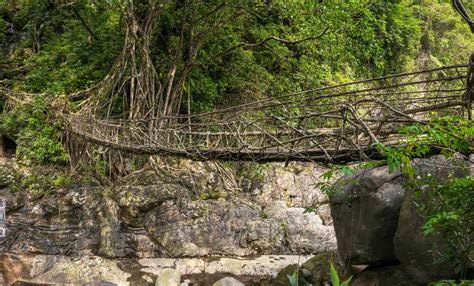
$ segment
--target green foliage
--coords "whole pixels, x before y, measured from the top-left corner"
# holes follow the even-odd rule
[[[456,264],[458,272],[463,274],[469,263],[474,262],[474,243],[473,239],[474,229],[474,176],[469,177],[453,179],[447,182],[436,182],[432,184],[431,189],[428,193],[428,202],[419,206],[420,210],[425,217],[426,221],[422,231],[426,235],[437,233],[442,234],[446,241],[448,246],[444,259],[452,263]]]
[[[6,134],[15,140],[17,144],[17,156],[25,162],[44,164],[63,164],[67,162],[68,158],[64,148],[60,140],[62,133],[62,128],[60,122],[52,123],[48,115],[47,107],[48,105],[44,97],[38,96],[32,104],[26,104],[15,108],[5,113],[0,113],[0,133]]]
[[[330,262],[330,270],[331,280],[332,286],[348,286],[352,279],[352,276],[350,277],[346,280],[341,283],[340,280],[339,275],[336,270],[332,262]]]
[[[178,54],[191,58],[194,62],[184,85],[182,113],[188,112],[187,99],[189,95],[192,113],[212,110],[216,108],[347,81],[432,66],[464,62],[474,48],[474,37],[467,26],[447,1],[425,0],[378,1],[370,0],[344,1],[306,1],[302,0],[240,1],[222,6],[224,0],[198,1],[168,1],[154,24],[157,28],[151,43],[151,53],[159,78],[167,78],[167,72]],[[97,1],[93,0],[78,0],[63,6],[63,1],[0,0],[0,42],[7,36],[14,45],[12,49],[1,50],[0,61],[9,61],[13,66],[21,67],[21,75],[11,81],[14,88],[55,95],[84,89],[92,86],[101,80],[112,66],[123,42],[124,32],[121,14],[128,1],[120,0]],[[43,135],[37,128],[27,127],[37,133],[17,131],[24,139],[20,146],[27,146],[27,140],[36,140],[34,149],[50,149],[54,156],[33,153],[20,149],[21,153],[38,161],[62,162],[59,145],[55,143],[58,128],[45,128]],[[195,24],[192,30],[195,35],[203,35],[197,55],[187,55],[179,40],[183,28],[191,23]],[[390,169],[407,168],[409,153],[389,154],[392,150],[383,150],[388,154]],[[271,40],[256,46],[269,37],[280,38],[286,41]],[[7,35],[6,28],[11,26],[16,35]],[[311,40],[328,28],[327,32],[320,38]],[[208,17],[206,21],[190,21],[201,17]],[[473,3],[466,3],[468,9],[474,9]],[[416,152],[424,154],[420,144]],[[136,9],[144,9],[138,1]]]
[[[29,175],[22,174],[16,167],[8,167],[9,176],[11,177],[8,186],[8,190],[13,193],[21,191],[26,192],[35,198],[38,198],[52,193],[56,190],[72,186],[74,182],[72,178],[67,174],[53,168],[45,167],[44,166],[29,168]],[[0,174],[2,170],[0,167]]]
[[[421,20],[420,24],[422,29],[421,46],[423,53],[420,57],[421,63],[434,67],[455,63],[466,62],[466,58],[474,49],[474,36],[466,22],[462,21],[459,15],[453,12],[452,1],[426,0],[417,0],[413,2],[413,12],[416,17]],[[474,1],[462,1],[467,10],[472,16],[474,13]]]
[[[311,284],[304,279],[304,278],[300,276],[301,273],[297,270],[298,271],[294,271],[292,275],[287,275],[287,277],[291,286],[310,286],[313,284]]]
[[[185,85],[185,97],[189,91],[193,112],[208,111],[218,106],[235,104],[264,97],[367,77],[414,69],[417,58],[427,56],[429,65],[446,64],[465,60],[473,48],[473,38],[465,24],[448,3],[431,0],[408,0],[385,2],[371,0],[319,2],[277,0],[273,1],[239,2],[222,8],[205,23],[199,22],[194,29],[195,33],[206,32],[189,80]],[[17,83],[28,90],[53,93],[63,93],[85,88],[99,81],[107,73],[120,49],[123,33],[121,28],[120,14],[128,1],[100,1],[80,0],[66,6],[52,1],[24,1],[3,1],[0,10],[1,20],[13,23],[16,31],[26,34],[17,50],[15,59],[19,64],[28,66],[25,79]],[[168,70],[179,47],[180,25],[191,18],[204,16],[222,4],[222,0],[210,1],[193,1],[194,15],[179,1],[170,1],[163,7],[162,16],[156,20],[157,31],[152,44],[152,53],[160,77]],[[271,40],[262,45],[246,46],[257,43],[271,36],[294,42],[321,34],[327,27],[327,32],[321,39],[304,41],[294,44]],[[425,37],[430,44],[422,44]],[[187,106],[183,105],[182,111],[187,111]],[[87,27],[92,31],[93,35],[88,32]]]
[[[329,196],[333,195],[337,192],[341,190],[346,185],[352,183],[357,183],[357,180],[351,178],[358,170],[374,168],[383,165],[386,161],[369,161],[361,163],[355,166],[339,165],[335,164],[330,166],[330,169],[321,175],[320,177],[322,180],[315,185],[320,188],[323,193]],[[332,180],[338,175],[342,175],[344,179],[340,179],[335,182]]]
[[[38,52],[24,59],[24,64],[35,67],[29,71],[23,84],[25,89],[36,92],[45,92],[53,94],[66,93],[89,87],[103,78],[106,74],[118,53],[120,40],[119,28],[120,16],[116,11],[106,9],[98,5],[78,5],[75,9],[93,30],[95,38],[91,36],[72,11],[57,8],[52,10],[47,7],[35,7],[34,14],[43,13],[47,15],[42,21],[42,33],[43,41]],[[30,15],[34,11],[24,11],[25,16]],[[31,26],[27,25],[26,30]]]
[[[287,275],[289,282],[291,286],[298,286],[298,272],[296,271],[290,276],[291,275]]]
[[[405,127],[400,130],[405,139],[400,143],[403,147],[393,147],[380,145],[376,145],[376,148],[387,157],[387,162],[390,171],[401,170],[410,177],[414,178],[414,171],[410,163],[412,158],[421,157],[425,156],[435,151],[439,151],[446,156],[451,156],[455,154],[462,154],[467,155],[474,150],[474,123],[464,118],[451,116],[435,117],[427,124],[417,124]]]

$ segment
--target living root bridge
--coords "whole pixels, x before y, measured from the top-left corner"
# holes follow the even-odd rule
[[[469,90],[466,79],[468,65],[454,65],[423,71],[400,74],[309,90],[275,97],[211,112],[185,116],[173,116],[125,120],[121,119],[102,119],[80,114],[66,116],[67,128],[69,132],[90,142],[131,153],[142,154],[178,156],[199,160],[231,160],[264,162],[273,161],[312,161],[339,162],[380,157],[373,147],[375,142],[390,145],[403,144],[403,139],[399,133],[400,127],[416,123],[423,124],[427,122],[432,114],[464,116],[470,112],[470,105],[465,96]]]

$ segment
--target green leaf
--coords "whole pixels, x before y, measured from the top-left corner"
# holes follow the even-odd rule
[[[297,286],[298,284],[298,274],[296,270],[291,276],[289,275],[287,275],[289,281],[291,285],[292,286]]]
[[[330,262],[330,268],[331,282],[333,286],[340,286],[340,282],[338,274],[332,262]]]
[[[350,277],[341,284],[341,286],[349,286],[350,283],[352,279],[352,276]]]

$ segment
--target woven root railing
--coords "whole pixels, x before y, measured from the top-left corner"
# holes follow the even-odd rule
[[[138,154],[171,155],[201,160],[285,161],[294,160],[303,161],[324,161],[328,162],[358,160],[381,156],[374,149],[374,142],[389,145],[401,144],[400,127],[416,123],[426,123],[432,114],[466,116],[470,111],[465,97],[468,92],[466,77],[468,65],[455,65],[429,70],[395,75],[304,91],[263,100],[206,113],[184,116],[127,120],[117,119],[102,119],[80,113],[66,116],[68,131],[89,141],[115,149]]]

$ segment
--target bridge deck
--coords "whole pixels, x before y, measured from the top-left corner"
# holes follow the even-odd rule
[[[433,113],[440,115],[464,115],[467,106],[463,98],[467,91],[466,83],[467,65],[456,65],[424,71],[395,75],[299,92],[267,99],[206,113],[184,116],[124,120],[120,119],[102,119],[81,115],[71,115],[67,117],[69,132],[101,145],[131,153],[180,156],[198,160],[227,160],[282,161],[292,160],[307,161],[340,161],[357,160],[380,155],[374,152],[373,143],[377,142],[391,145],[400,144],[399,128],[407,125],[426,122]]]

